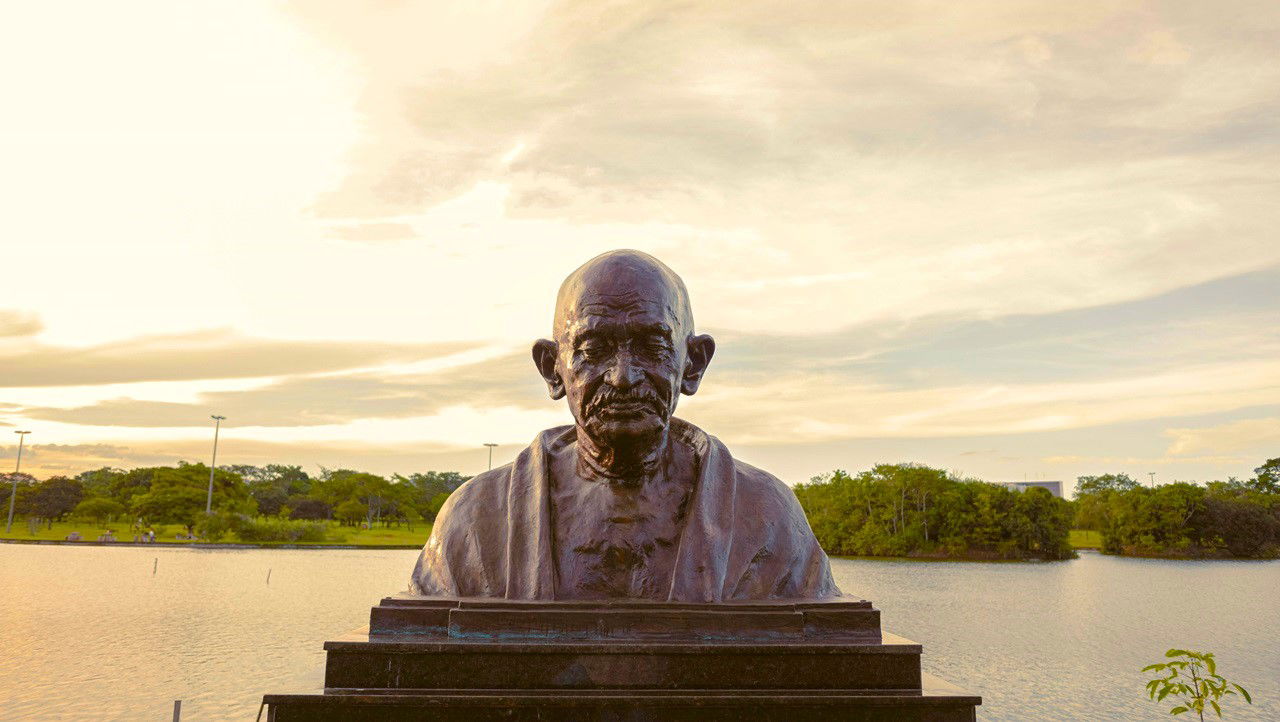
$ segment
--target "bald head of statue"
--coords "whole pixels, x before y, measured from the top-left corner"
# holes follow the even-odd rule
[[[653,256],[633,250],[617,250],[595,257],[569,275],[559,289],[553,323],[553,338],[536,341],[532,357],[553,399],[566,398],[579,430],[594,446],[624,457],[641,458],[663,443],[680,394],[695,394],[716,348],[710,335],[696,335],[687,290],[681,278]]]

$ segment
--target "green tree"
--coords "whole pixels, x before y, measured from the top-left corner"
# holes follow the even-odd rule
[[[338,505],[334,510],[335,517],[344,524],[352,526],[356,526],[362,520],[366,518],[369,512],[368,506],[355,499],[350,499]]]
[[[110,479],[109,497],[128,507],[132,507],[134,497],[149,493],[154,476],[158,470],[168,467],[140,467],[128,471],[121,475]]]
[[[102,497],[91,497],[79,502],[71,514],[76,517],[91,519],[97,524],[101,525],[122,516],[127,512],[124,506],[113,500]]]
[[[74,477],[82,484],[86,497],[103,497],[110,498],[114,482],[125,475],[127,471],[117,468],[104,466],[98,469],[81,472]]]
[[[53,521],[60,521],[73,511],[84,496],[84,490],[80,481],[62,476],[55,476],[35,485],[32,489],[26,501],[26,513],[47,520],[51,529]]]
[[[1280,494],[1280,457],[1268,460],[1254,470],[1256,475],[1251,484],[1256,490],[1268,494]]]
[[[1206,705],[1210,706],[1218,717],[1222,717],[1221,704],[1227,696],[1239,694],[1248,704],[1252,704],[1251,697],[1245,689],[1217,674],[1216,663],[1213,653],[1201,653],[1174,648],[1167,651],[1165,655],[1169,662],[1152,664],[1143,668],[1141,672],[1161,672],[1162,676],[1150,680],[1146,686],[1150,699],[1159,702],[1171,697],[1178,704],[1169,710],[1171,715],[1178,715],[1189,711],[1197,712],[1199,719],[1203,722]]]
[[[431,499],[427,506],[429,516],[423,516],[430,521],[434,521],[438,515],[440,510],[451,494],[450,492],[440,492]]]
[[[178,467],[157,467],[150,470],[150,490],[134,497],[132,503],[133,512],[147,521],[184,524],[190,531],[204,513],[209,479],[209,467],[203,464],[189,464],[182,461]],[[251,514],[255,509],[246,486],[238,475],[219,469],[214,477],[213,510]]]
[[[840,469],[794,488],[818,540],[829,553],[880,556],[909,555],[1060,559],[1075,556],[1068,543],[1071,515],[1070,504],[1040,488],[1021,493],[1000,485],[954,477],[941,470],[915,464],[882,464],[853,476]]]
[[[1081,495],[1098,493],[1106,491],[1128,491],[1142,486],[1126,474],[1120,474],[1105,474],[1097,476],[1081,476],[1077,478],[1077,485],[1076,492],[1077,496]]]
[[[37,485],[37,480],[31,475],[24,472],[12,473],[0,474],[0,504],[3,508],[0,512],[7,515],[9,500],[16,483],[17,495],[15,502],[15,513],[25,513],[25,503],[31,491]]]
[[[295,520],[326,520],[333,518],[333,509],[329,504],[321,500],[304,497],[290,497],[288,504],[290,510],[289,518]]]
[[[396,474],[392,480],[409,493],[404,498],[405,502],[411,506],[425,519],[434,519],[439,507],[432,508],[433,500],[442,494],[446,497],[469,479],[464,475],[452,471],[444,472],[428,471],[421,473],[415,473],[406,477]]]
[[[270,464],[264,467],[240,465],[221,467],[241,476],[256,504],[258,513],[265,516],[273,516],[278,514],[292,496],[304,495],[310,491],[311,479],[301,467],[276,464]]]

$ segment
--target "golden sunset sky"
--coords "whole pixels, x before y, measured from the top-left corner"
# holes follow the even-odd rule
[[[531,341],[549,332],[555,288],[568,272],[600,251],[628,246],[656,254],[687,280],[698,324],[720,345],[700,394],[682,401],[680,415],[723,439],[739,456],[794,483],[832,469],[911,460],[993,480],[1060,479],[1112,471],[1165,481],[1243,476],[1280,451],[1280,11],[1275,2],[1043,3],[170,2],[12,3],[0,15],[5,109],[0,115],[0,426],[31,430],[22,467],[39,477],[94,468],[208,460],[213,412],[225,415],[218,463],[285,463],[394,472],[484,469],[487,442],[500,442],[494,462],[506,462],[542,428],[569,421],[565,407],[548,399],[528,358]],[[17,445],[4,438],[0,463],[13,464]]]

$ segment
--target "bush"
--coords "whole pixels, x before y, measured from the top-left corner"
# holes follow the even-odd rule
[[[238,519],[233,515],[225,513],[216,513],[214,514],[204,514],[197,519],[194,525],[194,530],[200,538],[212,542],[216,542],[222,539],[237,526]]]
[[[368,514],[368,506],[355,499],[350,499],[337,506],[334,510],[334,515],[342,522],[354,526],[362,520],[367,518]]]
[[[289,499],[289,518],[296,520],[326,520],[332,518],[332,507],[324,501],[302,497],[294,497]]]
[[[72,513],[75,517],[91,519],[100,525],[114,518],[122,516],[126,511],[123,505],[113,500],[100,497],[92,497],[82,501],[76,505]]]
[[[320,543],[328,540],[328,524],[322,521],[285,520],[276,518],[256,519],[242,518],[237,529],[237,535],[243,542],[285,542],[292,543],[301,542]]]

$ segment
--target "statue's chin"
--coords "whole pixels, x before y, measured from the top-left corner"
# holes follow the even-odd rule
[[[586,429],[594,442],[599,446],[627,455],[643,456],[660,442],[667,427],[666,421],[656,415],[650,414],[621,417],[610,417],[602,415],[592,419],[586,424]]]

